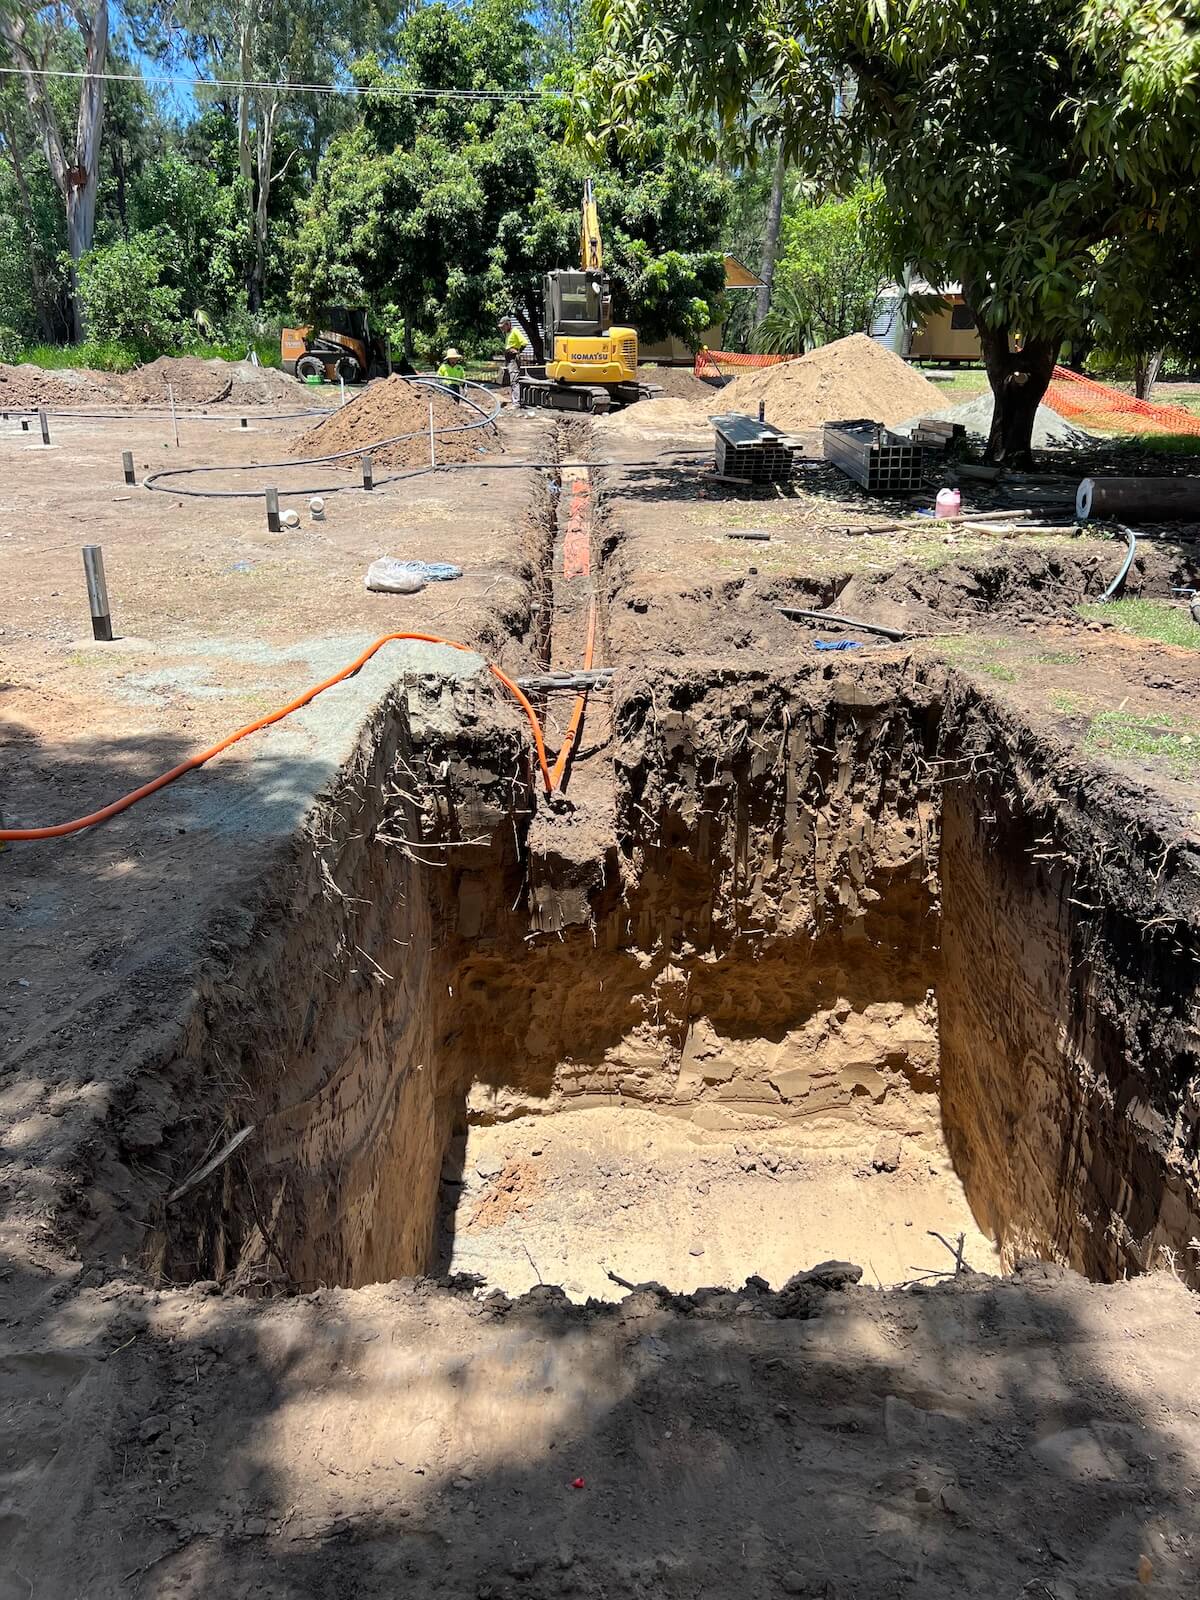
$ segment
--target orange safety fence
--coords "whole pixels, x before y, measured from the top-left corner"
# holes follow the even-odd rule
[[[1200,418],[1182,408],[1148,402],[1056,365],[1044,402],[1060,415],[1085,427],[1108,432],[1144,433],[1148,432],[1200,436]]]
[[[795,358],[783,355],[716,351],[703,348],[696,355],[694,363],[694,375],[698,378],[726,376],[729,370],[763,368]]]

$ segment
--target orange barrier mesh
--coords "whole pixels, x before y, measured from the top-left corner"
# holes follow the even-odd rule
[[[1154,432],[1200,436],[1200,418],[1179,407],[1150,403],[1085,377],[1056,365],[1044,402],[1065,419],[1078,422],[1084,427],[1103,431],[1135,433]]]
[[[716,351],[703,348],[697,353],[694,363],[694,375],[699,378],[725,376],[729,370],[767,367],[794,358],[782,355]]]

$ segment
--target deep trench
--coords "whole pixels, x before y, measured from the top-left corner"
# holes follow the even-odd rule
[[[900,657],[854,669],[646,674],[613,697],[615,827],[594,833],[580,810],[543,832],[522,728],[483,683],[410,682],[376,713],[356,762],[273,887],[234,978],[197,1008],[185,1053],[211,1087],[191,1096],[174,1135],[176,1170],[198,1167],[223,1136],[254,1126],[240,1152],[160,1215],[148,1256],[167,1282],[215,1278],[253,1290],[301,1290],[445,1270],[447,1214],[438,1211],[469,1125],[551,1126],[557,1114],[589,1107],[656,1115],[703,1159],[724,1138],[744,1157],[834,1160],[861,1174],[881,1139],[898,1147],[904,1164],[949,1162],[978,1228],[994,1241],[1002,1267],[1028,1254],[1063,1261],[1104,1280],[1167,1263],[1194,1279],[1197,1204],[1196,853],[1117,782],[1084,772],[953,672]],[[697,1230],[720,1233],[718,1184],[709,1214],[694,1200]],[[864,1176],[862,1206],[878,1204]]]

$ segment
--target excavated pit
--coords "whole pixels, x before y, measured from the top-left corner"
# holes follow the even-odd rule
[[[202,1174],[163,1208],[147,1256],[167,1281],[216,1278],[255,1291],[352,1285],[422,1272],[473,1271],[507,1291],[555,1281],[577,1298],[652,1278],[680,1291],[759,1274],[775,1284],[820,1258],[848,1257],[885,1284],[948,1268],[960,1232],[968,1265],[993,1272],[1036,1254],[1106,1280],[1168,1261],[1194,1279],[1197,1206],[1196,848],[1115,780],[1080,770],[944,668],[897,659],[857,668],[646,677],[615,696],[615,830],[592,834],[584,811],[548,819],[532,802],[524,732],[480,682],[411,684],[378,712],[352,768],[260,909],[235,970],[198,1005],[176,1074],[205,1082],[171,1137],[176,1168]],[[206,1173],[215,1149],[252,1127],[237,1153]]]

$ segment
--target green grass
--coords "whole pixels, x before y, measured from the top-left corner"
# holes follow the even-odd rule
[[[1134,435],[1130,441],[1142,449],[1158,453],[1188,456],[1200,454],[1200,436],[1181,434],[1148,432]]]
[[[1085,747],[1124,759],[1162,760],[1176,778],[1187,779],[1200,773],[1200,724],[1179,723],[1167,716],[1143,716],[1121,711],[1101,711],[1092,719],[1085,738]]]
[[[1010,683],[1018,681],[1018,673],[1015,668],[995,659],[996,653],[1008,653],[1013,649],[1012,641],[990,637],[985,643],[971,636],[948,636],[937,640],[937,650],[945,657],[959,662],[964,668],[984,675],[1000,682]]]
[[[1138,637],[1160,641],[1195,650],[1200,650],[1200,626],[1193,621],[1189,608],[1185,603],[1133,598],[1118,600],[1104,604],[1092,603],[1081,604],[1076,609],[1083,617],[1114,623],[1121,631]]]
[[[1053,710],[1063,715],[1072,716],[1079,714],[1085,709],[1086,703],[1085,699],[1080,695],[1071,691],[1061,690],[1052,691],[1049,697],[1049,704]]]
[[[141,363],[144,357],[133,346],[114,340],[89,340],[77,345],[40,344],[22,349],[18,359],[46,370],[81,368],[118,373],[128,372]],[[157,353],[162,354],[234,361],[245,359],[251,346],[256,351],[261,366],[278,368],[281,364],[278,338],[264,338],[233,343],[210,342],[198,343]]]
[[[70,368],[84,368],[121,373],[129,371],[138,364],[138,354],[132,347],[110,340],[90,340],[77,345],[60,346],[45,344],[28,347],[21,353],[20,360],[47,370]]]
[[[1031,659],[1038,665],[1070,665],[1077,664],[1081,658],[1078,653],[1067,650],[1047,650],[1035,654]]]
[[[989,384],[986,374],[982,369],[966,369],[946,375],[931,376],[931,370],[918,367],[913,369],[920,372],[938,389],[939,393],[953,400],[966,401],[988,390]]]
[[[179,351],[164,353],[171,354],[194,355],[202,359],[221,359],[229,361],[239,361],[247,358],[249,349],[254,348],[261,366],[279,368],[281,364],[279,338],[264,337],[235,343],[210,342],[198,344]]]

